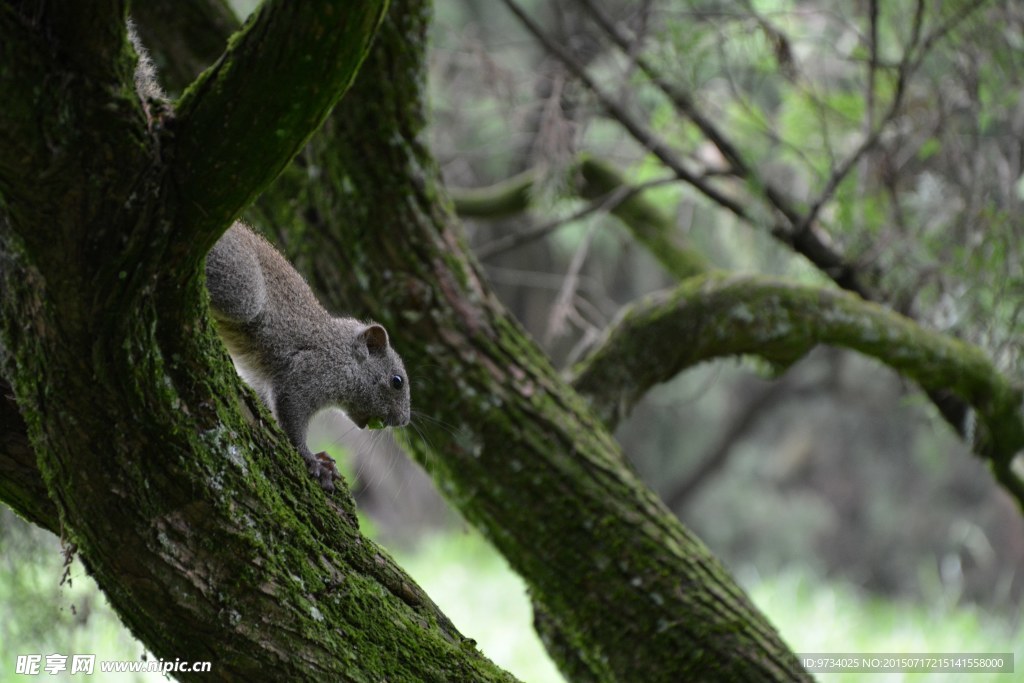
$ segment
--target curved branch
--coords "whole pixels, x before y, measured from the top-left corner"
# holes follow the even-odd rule
[[[871,283],[870,272],[854,263],[832,243],[814,218],[857,160],[876,144],[885,123],[875,129],[877,134],[868,136],[857,150],[836,168],[815,204],[802,214],[780,193],[759,177],[714,124],[703,116],[689,96],[661,77],[652,67],[644,68],[645,60],[639,58],[638,63],[648,76],[673,102],[679,112],[692,120],[732,163],[734,172],[751,186],[761,189],[768,204],[783,218],[772,226],[772,236],[806,258],[840,287],[856,293],[866,300],[886,300],[886,293],[877,291]],[[609,114],[639,143],[647,148],[680,178],[690,183],[707,197],[751,225],[756,224],[755,215],[733,201],[720,202],[720,193],[707,191],[710,186],[705,183],[695,183],[685,174],[680,174],[681,163],[674,153],[646,126],[635,118],[606,93],[582,64],[555,42],[512,0],[503,0],[528,30],[588,88]],[[962,434],[968,406],[944,390],[926,392],[946,421]],[[901,63],[898,90],[886,115],[886,122],[899,112],[904,80],[922,58],[923,52],[913,61],[908,52]],[[594,11],[593,15],[622,49],[633,56],[636,51],[622,32],[600,12]],[[943,25],[922,42],[922,50],[932,45],[949,30],[950,25]],[[913,43],[917,45],[922,5],[918,4]],[[958,14],[958,19],[966,16],[981,3],[975,3]],[[595,7],[589,0],[580,1]]]
[[[655,204],[637,193],[639,188],[632,189],[624,176],[611,164],[590,156],[585,156],[579,165],[580,187],[581,196],[596,199],[618,192],[627,191],[624,199],[612,207],[610,212],[622,221],[632,233],[637,242],[646,247],[651,255],[661,263],[668,273],[680,280],[708,271],[709,266],[704,256],[699,252],[685,243],[673,217],[665,213]]]
[[[469,218],[498,219],[523,213],[529,208],[532,202],[532,190],[539,176],[535,169],[528,169],[518,174],[486,187],[476,188],[451,188],[450,193],[455,211],[460,217]]]
[[[754,354],[785,368],[821,343],[855,350],[879,360],[930,393],[949,393],[975,410],[975,424],[961,427],[975,453],[991,461],[1000,480],[1024,507],[1024,486],[1009,470],[1010,461],[1024,448],[1024,417],[1021,408],[1024,391],[1008,382],[980,349],[924,328],[909,319],[846,292],[757,277],[735,277],[714,274],[689,280],[674,290],[647,298],[629,309],[609,331],[601,345],[575,368],[574,387],[588,398],[607,424],[615,424],[651,386],[669,379],[685,369],[708,360],[744,354]]]
[[[388,0],[368,0],[361,2],[267,0],[232,40],[222,58],[195,81],[178,102],[170,169],[177,194],[187,199],[177,222],[198,237],[203,255],[229,223],[276,177],[318,127],[353,80],[386,9]]]

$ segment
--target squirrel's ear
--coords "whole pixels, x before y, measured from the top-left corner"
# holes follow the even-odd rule
[[[389,343],[387,333],[384,327],[378,324],[371,324],[361,332],[360,337],[364,342],[368,350],[372,353],[379,353],[383,351],[387,348]]]

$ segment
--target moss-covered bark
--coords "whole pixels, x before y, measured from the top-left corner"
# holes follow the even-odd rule
[[[305,139],[342,89],[327,96],[317,90],[317,78],[341,89],[359,64],[385,2],[303,4],[301,12],[272,1],[234,44],[233,55],[207,76],[180,117],[146,110],[133,92],[134,57],[126,39],[123,3],[84,3],[50,17],[47,2],[0,5],[0,176],[0,353],[42,477],[5,478],[0,495],[38,522],[65,532],[128,627],[159,657],[212,661],[216,678],[224,680],[512,680],[479,654],[387,556],[358,533],[351,498],[344,492],[329,498],[309,479],[300,460],[237,378],[207,317],[200,269],[207,243]],[[236,124],[233,118],[259,107],[258,97],[283,77],[306,79],[312,93],[294,98],[287,116],[259,118],[264,130]],[[298,75],[285,70],[252,71],[262,50],[286,60],[312,52],[337,57]],[[219,157],[243,146],[238,134],[273,140],[246,158],[258,171]],[[20,443],[4,438],[4,463],[25,462]],[[25,503],[26,496],[37,495],[42,480],[53,506]],[[197,177],[217,186],[197,191]],[[231,85],[243,75],[253,83]]]
[[[528,584],[554,657],[573,680],[630,681],[731,680],[788,680],[805,678],[795,658],[705,547],[674,518],[628,468],[614,440],[491,294],[467,253],[440,183],[436,165],[423,143],[423,54],[429,4],[411,0],[395,3],[352,92],[304,154],[304,167],[285,176],[257,205],[256,223],[272,227],[334,309],[375,317],[386,324],[411,374],[415,428],[403,434],[409,450],[437,480],[442,491],[493,542]]]
[[[973,451],[990,462],[999,480],[1024,509],[1024,484],[1011,469],[1012,460],[1024,449],[1024,420],[1020,411],[1024,390],[1008,381],[980,349],[922,327],[912,320],[846,292],[763,278],[713,274],[689,280],[672,291],[650,297],[623,314],[596,349],[575,370],[574,386],[590,400],[592,406],[607,424],[614,426],[655,383],[666,381],[687,368],[712,359],[744,354],[756,355],[784,368],[819,344],[845,347],[878,359],[931,394],[947,392],[974,409],[973,427],[966,430]]]
[[[55,533],[59,533],[59,520],[57,510],[48,493],[39,471],[35,453],[28,438],[27,428],[13,396],[13,391],[8,383],[0,377],[0,499],[27,520]]]
[[[256,89],[236,80],[269,43],[314,40],[319,33],[270,30],[307,19],[276,6],[257,19],[226,59],[184,100],[189,126],[147,116],[131,93],[131,58],[121,28],[67,43],[89,59],[47,61],[67,23],[20,15],[6,5],[0,11],[3,92],[31,92],[0,111],[0,266],[4,372],[12,381],[43,476],[5,466],[25,462],[23,442],[5,439],[0,457],[0,495],[41,524],[64,527],[127,623],[159,656],[212,660],[219,677],[334,680],[505,680],[376,546],[359,536],[348,495],[326,499],[233,373],[205,315],[198,272],[204,247],[305,138],[327,106],[317,91],[303,115],[281,114],[282,126],[259,132],[282,137],[251,153],[238,139],[252,134],[247,121],[216,139],[217,117],[253,111]],[[569,388],[491,295],[461,242],[432,158],[422,142],[424,37],[429,6],[420,0],[397,3],[354,93],[255,211],[300,260],[335,308],[376,317],[388,325],[412,372],[416,430],[405,433],[409,448],[466,516],[487,534],[529,584],[540,632],[568,677],[585,681],[784,680],[805,678],[794,657],[702,544],[680,525],[631,472],[598,416]],[[847,302],[813,290],[789,295],[755,286],[705,310],[704,323],[726,310],[735,338],[762,340],[758,349],[775,362],[790,362],[811,340],[857,339],[873,354],[887,333],[898,338],[893,364],[928,386],[935,354],[963,359],[961,369],[933,380],[956,390],[1002,426],[1018,390],[978,379],[976,358],[942,342],[917,355],[915,330],[851,322]],[[780,311],[776,323],[798,324],[771,303],[785,300],[819,314],[790,338],[745,317],[743,307]],[[1002,452],[1018,442],[1018,429],[989,426],[985,442]],[[102,27],[109,7],[97,5],[79,18]],[[348,26],[359,35],[375,23],[364,13]],[[29,88],[41,76],[63,85],[52,92]],[[708,350],[730,328],[703,329]],[[266,78],[303,78],[304,71],[267,70]],[[33,503],[42,483],[53,505]],[[89,64],[89,74],[66,65]]]

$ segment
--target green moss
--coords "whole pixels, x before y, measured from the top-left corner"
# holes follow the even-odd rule
[[[848,293],[763,278],[740,278],[717,273],[685,282],[668,295],[657,295],[635,306],[595,353],[575,369],[577,388],[585,392],[606,420],[616,421],[620,396],[630,404],[653,384],[668,379],[684,369],[707,360],[752,353],[785,368],[820,343],[848,348],[878,359],[930,392],[951,392],[978,412],[979,425],[973,447],[977,453],[998,463],[1010,460],[1024,447],[1024,425],[1018,410],[1023,397],[1021,389],[1010,384],[981,350],[947,336],[932,332],[889,310]],[[660,359],[656,364],[646,362],[651,356]]]

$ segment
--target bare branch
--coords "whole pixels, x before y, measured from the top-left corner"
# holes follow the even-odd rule
[[[554,56],[587,87],[604,109],[625,128],[636,141],[651,152],[679,178],[697,189],[708,198],[747,222],[753,222],[753,218],[741,204],[712,185],[696,172],[690,170],[668,145],[648,127],[639,121],[590,76],[585,66],[581,64],[562,46],[556,42],[513,0],[501,0],[516,15],[526,29]]]
[[[672,484],[661,496],[669,508],[678,512],[680,508],[686,505],[714,474],[722,470],[727,463],[731,454],[735,452],[737,443],[750,432],[767,410],[793,389],[784,378],[758,388],[752,396],[746,397],[743,404],[729,422],[721,431],[721,436],[715,444],[701,459],[697,466],[682,479]]]
[[[648,188],[670,182],[676,182],[675,178],[652,181],[636,186],[619,188],[590,202],[585,206],[567,217],[556,219],[522,232],[509,234],[477,247],[475,251],[480,259],[487,259],[520,247],[547,236],[564,226],[570,224],[599,212],[613,212],[626,201]]]
[[[644,75],[669,98],[679,113],[692,121],[717,148],[732,166],[732,171],[738,176],[757,181],[769,192],[774,193],[770,185],[759,178],[753,178],[753,171],[741,152],[696,105],[690,96],[663,77],[641,53],[638,45],[591,0],[576,0],[583,5],[597,24],[623,52],[631,56]],[[788,201],[783,199],[783,213],[791,212],[795,218],[795,213],[788,205]]]
[[[475,249],[478,257],[485,259],[544,237],[563,226],[597,212],[607,211],[620,220],[665,268],[672,275],[680,280],[706,270],[707,262],[701,254],[686,244],[679,234],[675,220],[642,196],[643,190],[677,181],[675,177],[657,179],[636,185],[629,185],[621,174],[609,163],[591,156],[586,156],[575,162],[574,169],[577,178],[573,185],[581,197],[592,201],[568,217],[555,220],[522,232],[502,236]],[[531,169],[490,187],[467,190],[450,190],[456,210],[460,215],[476,217],[503,217],[526,211],[531,203],[531,190],[536,181],[537,173]]]
[[[908,80],[918,68],[929,51],[962,21],[989,0],[980,0],[965,7],[922,40],[921,34],[924,18],[925,2],[918,0],[915,10],[911,39],[897,67],[897,78],[893,95],[886,112],[876,126],[873,122],[874,96],[874,85],[877,67],[877,4],[872,2],[870,8],[871,35],[868,94],[866,112],[868,133],[857,148],[833,170],[825,186],[811,205],[802,222],[794,227],[798,234],[809,229],[817,219],[823,206],[832,198],[837,188],[857,163],[878,144],[884,130],[900,113]]]
[[[804,217],[785,195],[757,173],[733,144],[710,120],[701,113],[687,93],[680,90],[661,76],[646,59],[637,53],[635,63],[655,85],[673,102],[680,114],[692,120],[726,157],[736,174],[761,191],[771,207],[785,219],[784,224],[775,225],[771,234],[807,258],[842,287],[869,299],[875,298],[862,281],[855,267],[814,229],[797,230],[793,227],[804,224]],[[745,222],[756,226],[757,218],[738,202],[725,195],[700,177],[685,169],[676,156],[654,132],[638,121],[605,91],[567,51],[555,42],[512,0],[503,0],[528,30],[592,92],[604,109],[626,129],[634,139],[653,153],[682,180],[690,184],[716,203],[732,212]],[[627,55],[637,51],[627,36],[589,0],[578,0],[585,5],[602,28]]]
[[[498,219],[522,213],[531,205],[532,190],[538,178],[537,170],[531,168],[487,187],[475,188],[448,188],[456,213],[463,218]]]
[[[573,255],[561,286],[549,313],[545,341],[548,342],[563,335],[566,329],[566,320],[571,317],[575,309],[573,304],[579,286],[580,272],[585,262],[595,233],[592,225],[586,232],[583,239]]]

